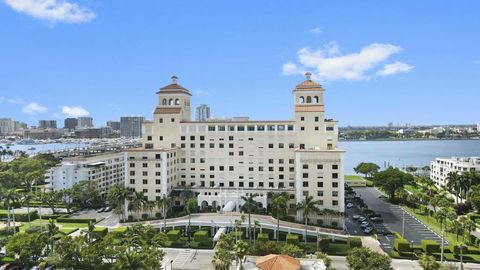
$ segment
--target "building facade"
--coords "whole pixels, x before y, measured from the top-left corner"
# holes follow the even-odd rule
[[[138,116],[129,116],[125,117],[121,117],[120,120],[120,135],[121,137],[132,138],[141,138],[142,136],[142,125],[144,121],[144,117]]]
[[[77,128],[89,128],[93,127],[93,118],[91,117],[78,117],[78,121]]]
[[[66,129],[70,131],[72,131],[76,129],[78,125],[78,119],[76,118],[66,118],[64,121],[64,129]]]
[[[56,129],[57,127],[57,121],[55,120],[39,120],[38,128],[41,129],[45,129],[49,128]]]
[[[46,182],[49,187],[54,190],[59,190],[71,188],[75,184],[83,180],[95,181],[97,184],[101,194],[106,194],[109,188],[113,187],[116,183],[123,183],[124,177],[125,154],[120,152],[87,157],[88,156],[83,156],[68,158],[64,158],[61,163],[49,170],[46,175]]]
[[[452,172],[456,172],[460,174],[470,171],[480,171],[480,157],[453,157],[451,158],[437,158],[431,162],[430,177],[434,182],[437,187],[441,187],[447,185],[448,181],[447,179],[448,173]]]
[[[202,104],[196,107],[195,116],[196,121],[207,121],[211,116],[210,107],[205,104]]]
[[[177,83],[177,77],[172,77],[172,83],[162,88],[157,92],[158,104],[153,113],[153,120],[144,123],[143,146],[137,149],[132,149],[127,152],[126,179],[127,186],[145,194],[149,200],[157,200],[175,190],[190,189],[198,194],[198,206],[220,209],[226,205],[235,204],[237,211],[242,204],[241,195],[258,194],[256,201],[260,207],[267,207],[267,193],[272,192],[287,192],[290,197],[289,208],[293,208],[308,195],[321,202],[319,207],[344,212],[344,183],[342,165],[342,157],[343,151],[338,148],[338,133],[337,122],[331,119],[325,119],[323,97],[324,89],[310,78],[311,74],[307,73],[307,79],[293,89],[294,118],[290,120],[254,121],[247,118],[236,118],[228,120],[190,121],[190,103],[191,93]],[[324,222],[317,218],[318,223]]]
[[[0,135],[8,135],[14,132],[14,121],[11,120],[13,119],[7,118],[0,118]]]
[[[120,122],[118,121],[107,121],[106,125],[108,126],[106,127],[110,127],[113,131],[120,131]]]

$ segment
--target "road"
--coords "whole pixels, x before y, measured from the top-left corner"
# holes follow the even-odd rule
[[[389,203],[378,197],[383,194],[374,188],[368,187],[366,188],[355,188],[354,190],[364,201],[368,207],[381,215],[383,219],[383,226],[381,223],[379,227],[384,226],[387,230],[402,233],[402,221],[404,218],[404,237],[414,245],[420,245],[422,239],[434,240],[441,244],[441,237],[427,227],[422,223],[398,206]],[[387,252],[393,250],[393,236],[389,236],[379,235],[379,240],[383,249]],[[355,221],[348,220],[347,225],[350,233],[355,234],[355,230],[353,228],[351,223],[355,223]],[[350,218],[353,213],[349,213]],[[356,210],[348,210],[352,212]],[[445,242],[445,246],[449,243]]]

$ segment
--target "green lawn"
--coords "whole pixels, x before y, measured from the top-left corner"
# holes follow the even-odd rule
[[[69,234],[74,231],[78,229],[84,229],[88,228],[88,224],[86,223],[57,223],[56,221],[57,226],[59,226],[61,231],[66,233]],[[44,220],[36,219],[29,224],[28,222],[22,222],[22,226],[20,228],[20,232],[25,232],[25,230],[31,226],[41,226],[41,225],[45,226],[47,225],[49,221],[48,220]]]
[[[345,181],[366,181],[366,179],[358,175],[345,175]]]

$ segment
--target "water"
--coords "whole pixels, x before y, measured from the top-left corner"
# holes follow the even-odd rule
[[[44,153],[50,151],[56,151],[68,149],[80,148],[88,146],[89,145],[81,143],[75,144],[54,143],[51,143],[47,144],[39,144],[25,145],[21,145],[15,144],[9,147],[10,150],[14,151],[19,150],[24,151],[28,154],[40,153]],[[6,144],[0,144],[1,147],[6,148]],[[34,150],[27,150],[32,147],[36,149]]]
[[[429,165],[431,161],[438,157],[467,156],[480,156],[480,140],[435,140],[431,141],[359,141],[339,142],[341,149],[345,150],[344,159],[344,169],[346,174],[350,174],[354,173],[353,168],[357,166],[360,162],[372,162],[378,164],[382,169],[389,165],[398,167],[411,166],[422,166]]]

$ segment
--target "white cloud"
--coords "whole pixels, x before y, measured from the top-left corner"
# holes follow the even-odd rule
[[[312,29],[311,28],[310,32],[316,34],[321,34],[323,32],[321,28],[317,27],[316,27]]]
[[[32,102],[23,107],[22,111],[27,114],[33,114],[42,113],[46,113],[48,110],[49,109],[37,103],[33,102]]]
[[[211,96],[211,93],[210,92],[199,89],[195,89],[194,92],[194,93],[198,95],[202,95]]]
[[[390,64],[385,64],[382,70],[377,71],[377,75],[382,76],[386,76],[393,75],[399,73],[404,73],[409,72],[415,67],[399,61],[394,62],[396,63]]]
[[[401,47],[390,44],[373,43],[363,48],[358,52],[347,54],[342,54],[338,46],[334,41],[325,45],[321,48],[317,50],[312,50],[308,47],[300,49],[297,54],[299,62],[298,64],[292,63],[287,63],[283,65],[283,75],[303,74],[306,70],[310,70],[313,74],[314,78],[321,81],[350,80],[364,80],[368,79],[372,76],[371,72],[383,62],[387,60],[393,55],[401,51]]]
[[[6,102],[13,104],[17,104],[24,105],[28,103],[23,100],[24,99],[18,98],[11,98],[6,100],[8,101]]]
[[[71,106],[73,107],[67,106],[62,106],[62,114],[66,115],[68,117],[78,118],[77,117],[89,116],[90,114],[87,110],[82,107],[78,106]]]
[[[95,13],[88,9],[71,2],[64,0],[3,0],[6,4],[19,13],[24,13],[35,18],[52,22],[81,23],[91,21],[95,17]]]

